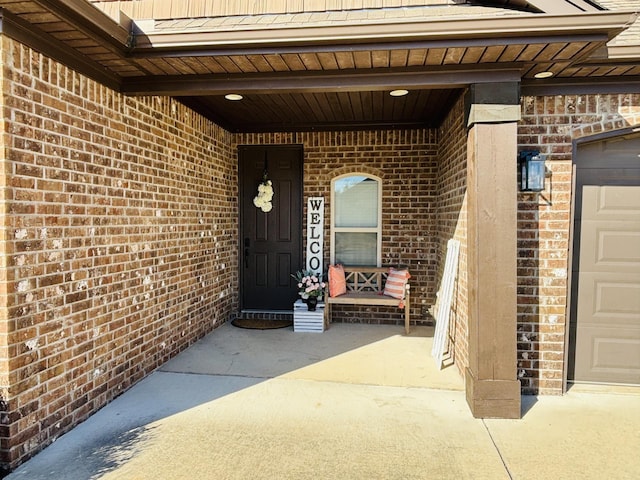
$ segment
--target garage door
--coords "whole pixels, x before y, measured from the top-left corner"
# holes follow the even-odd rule
[[[579,147],[576,163],[576,207],[574,236],[573,287],[571,317],[571,335],[573,362],[568,379],[577,382],[624,384],[640,384],[640,137],[615,139]]]

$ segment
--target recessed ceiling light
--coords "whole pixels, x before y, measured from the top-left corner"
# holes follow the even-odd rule
[[[535,74],[534,75],[535,78],[539,79],[543,79],[552,77],[554,74],[553,72],[549,71],[543,71]]]
[[[232,101],[238,101],[243,99],[243,96],[239,94],[235,94],[231,93],[225,95],[225,99]]]
[[[390,95],[396,97],[404,96],[408,94],[409,93],[408,90],[402,89],[396,89],[398,90],[393,90],[389,92]]]

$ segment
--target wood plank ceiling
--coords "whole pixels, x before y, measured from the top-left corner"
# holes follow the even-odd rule
[[[640,77],[640,63],[619,58],[615,62],[595,53],[603,49],[611,35],[622,30],[611,25],[584,27],[579,32],[569,33],[569,28],[535,34],[512,31],[499,37],[487,34],[399,36],[385,40],[354,39],[308,43],[301,37],[285,43],[270,41],[221,45],[198,40],[202,30],[189,30],[174,21],[172,30],[166,27],[133,38],[130,25],[118,25],[91,4],[80,0],[0,0],[3,11],[3,32],[56,58],[129,95],[172,95],[231,131],[250,131],[409,127],[418,126],[437,127],[455,100],[469,83],[496,81],[530,81],[538,71],[552,71],[557,79],[627,78],[632,81]],[[223,95],[230,92],[243,94],[242,102],[228,102]],[[403,97],[390,97],[389,90],[405,87],[410,93]],[[158,41],[167,38],[167,46],[159,46]]]

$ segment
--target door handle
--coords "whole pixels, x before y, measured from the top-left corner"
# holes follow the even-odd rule
[[[245,237],[244,242],[244,248],[245,246],[244,253],[244,260],[245,268],[249,268],[249,257],[250,253],[249,251],[250,243],[250,239]]]

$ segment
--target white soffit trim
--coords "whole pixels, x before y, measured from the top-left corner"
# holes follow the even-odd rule
[[[138,33],[133,51],[142,51],[156,48],[175,49],[199,47],[304,44],[331,44],[339,42],[377,42],[407,40],[445,40],[479,38],[516,37],[531,35],[540,36],[556,34],[583,34],[621,30],[636,20],[637,13],[603,11],[596,13],[583,13],[579,15],[524,15],[496,17],[431,19],[412,21],[383,23],[349,24],[316,27],[309,25],[303,28],[247,29],[223,32],[182,29],[165,29],[156,31],[150,22],[136,22]]]
[[[477,123],[511,122],[516,122],[521,120],[521,109],[520,105],[481,104],[473,104],[470,109],[467,127]]]

